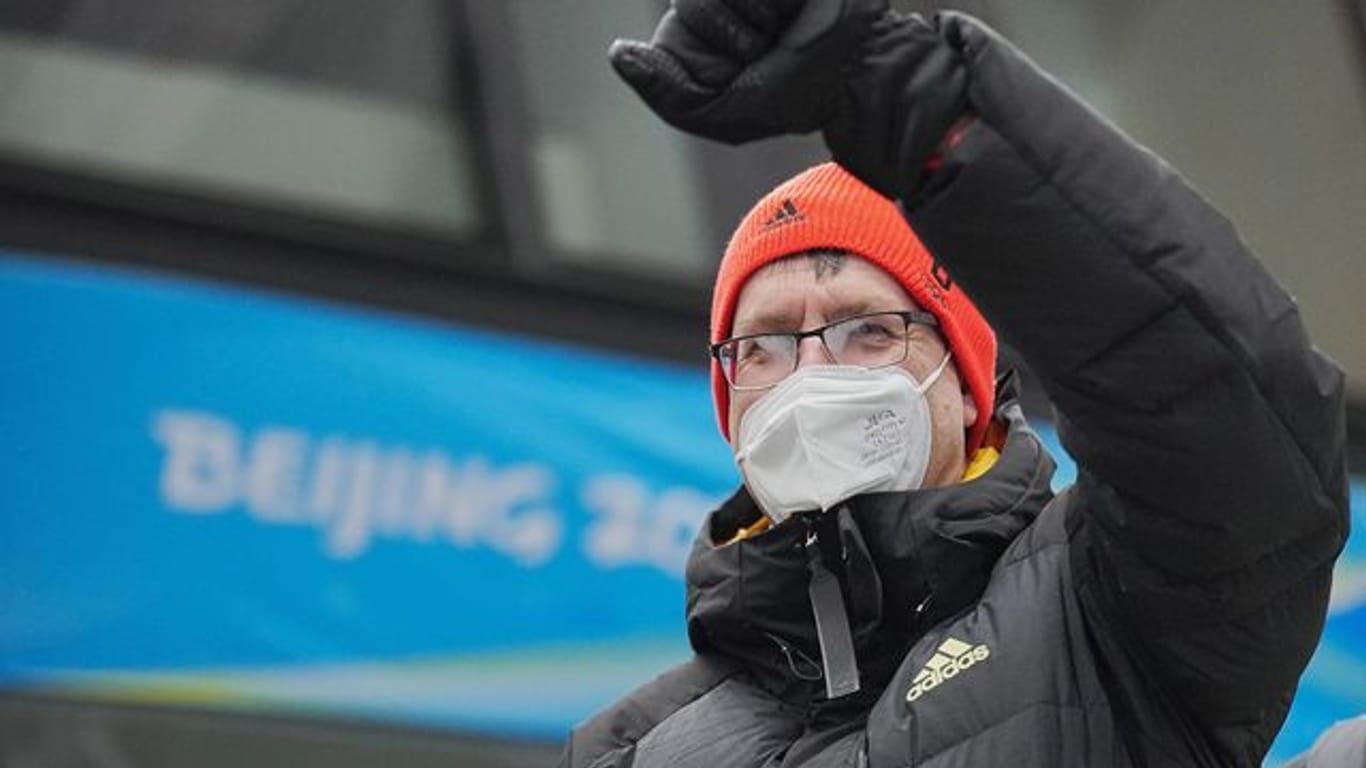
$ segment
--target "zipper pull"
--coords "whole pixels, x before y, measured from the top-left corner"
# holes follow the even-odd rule
[[[790,670],[797,679],[808,681],[822,680],[822,670],[806,653],[799,648],[795,648],[778,636],[765,631],[766,636],[777,645],[786,660]]]
[[[824,565],[817,526],[812,517],[806,517],[807,536],[805,544],[810,574],[809,596],[816,624],[828,699],[835,699],[857,692],[860,688],[859,671],[846,608],[837,577]]]

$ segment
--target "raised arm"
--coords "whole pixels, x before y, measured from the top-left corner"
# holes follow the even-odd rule
[[[1343,375],[1308,341],[1294,302],[1253,259],[1228,222],[1161,160],[1133,143],[990,31],[964,17],[946,15],[936,31],[962,58],[971,123],[945,147],[937,169],[909,194],[912,224],[1039,376],[1056,406],[1060,436],[1082,471],[1069,503],[1077,584],[1093,621],[1105,623],[1114,663],[1131,664],[1218,741],[1226,729],[1283,716],[1296,681],[1317,642],[1326,608],[1332,563],[1347,533]]]

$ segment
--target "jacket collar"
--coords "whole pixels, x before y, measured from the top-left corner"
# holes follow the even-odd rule
[[[910,646],[934,625],[969,608],[984,591],[994,564],[1012,540],[1029,525],[1052,496],[1049,484],[1055,465],[1024,419],[1011,375],[1000,383],[996,417],[1007,425],[1007,439],[1000,460],[985,474],[972,482],[906,492],[865,494],[824,515],[792,520],[759,535],[722,547],[712,546],[712,528],[754,518],[758,509],[743,487],[708,518],[695,544],[686,568],[689,639],[697,653],[719,654],[741,663],[761,686],[784,699],[806,701],[823,698],[820,648],[808,592],[810,577],[807,545],[817,532],[825,564],[839,577],[860,671],[861,692],[838,704],[856,706],[876,698]]]

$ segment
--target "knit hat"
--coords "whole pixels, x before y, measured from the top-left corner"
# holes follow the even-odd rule
[[[994,332],[964,292],[921,244],[896,205],[833,162],[813,167],[778,186],[753,207],[733,234],[719,267],[714,289],[711,317],[712,344],[730,336],[737,300],[747,280],[760,268],[783,257],[814,250],[844,251],[863,257],[892,275],[920,307],[934,315],[951,351],[958,372],[977,407],[977,419],[967,433],[969,456],[979,446],[993,413],[996,343]],[[730,391],[718,363],[713,358],[711,372],[715,404],[722,434],[728,438]]]

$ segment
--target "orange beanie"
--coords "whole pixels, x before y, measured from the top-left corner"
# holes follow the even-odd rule
[[[994,410],[995,333],[964,292],[951,279],[915,236],[897,206],[833,162],[813,167],[778,186],[751,209],[733,235],[720,264],[714,290],[711,315],[712,344],[730,336],[737,300],[746,282],[760,267],[784,257],[813,250],[845,251],[867,259],[893,275],[921,308],[936,315],[958,371],[976,405],[978,417],[966,436],[969,454],[979,447]],[[713,358],[711,370],[714,397],[722,434],[728,438],[729,389],[718,363]]]

